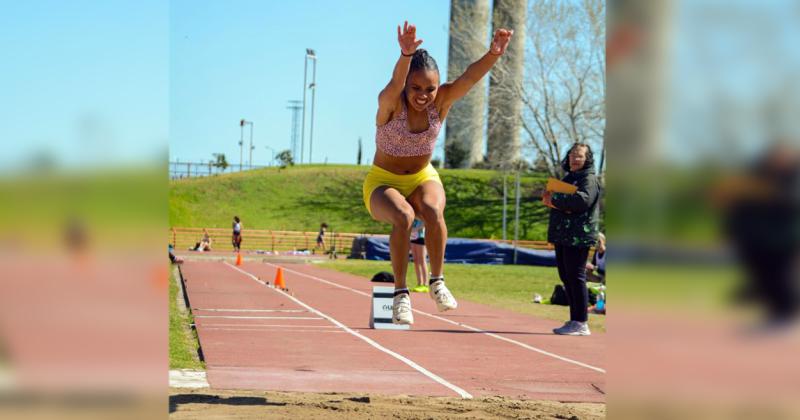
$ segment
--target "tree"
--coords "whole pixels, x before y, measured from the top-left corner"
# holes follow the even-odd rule
[[[211,155],[216,159],[210,163],[212,166],[217,168],[223,172],[229,167],[226,157],[224,153],[215,153]]]
[[[358,164],[360,167],[362,160],[362,139],[363,138],[359,137],[358,142],[357,162],[357,166]]]
[[[276,155],[275,159],[279,161],[281,168],[285,168],[288,166],[293,166],[294,164],[293,157],[291,151],[287,149],[282,151]]]
[[[454,104],[450,110],[446,121],[444,158],[446,168],[468,168],[482,161],[484,148],[486,102],[486,77],[474,86],[466,96]],[[469,65],[486,53],[489,21],[489,0],[451,0],[450,17],[447,80],[452,81],[459,77]]]
[[[549,172],[553,176],[561,176],[560,162],[565,151],[575,142],[587,143],[593,146],[597,160],[601,162],[600,173],[604,169],[605,85],[605,2],[601,0],[584,0],[573,2],[565,2],[550,0],[531,0],[527,31],[531,57],[527,62],[526,75],[523,85],[513,88],[521,95],[524,108],[522,127],[527,136],[524,145],[531,152],[543,158]]]
[[[525,31],[527,0],[494,0],[492,18],[493,32],[501,28],[512,29],[514,32],[504,56],[496,63],[489,75],[488,119],[487,126],[487,151],[489,164],[498,168],[506,169],[519,159],[521,150],[520,121],[523,112],[523,107],[518,88],[524,81],[526,46]]]

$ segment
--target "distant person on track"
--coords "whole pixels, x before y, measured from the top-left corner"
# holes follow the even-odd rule
[[[416,218],[412,224],[410,240],[411,254],[414,262],[415,272],[417,279],[417,285],[411,291],[416,292],[429,293],[427,276],[428,274],[426,259],[427,255],[425,247],[425,233],[424,222]]]
[[[413,317],[409,292],[406,282],[411,227],[415,217],[422,219],[427,228],[426,246],[430,256],[431,274],[429,283],[430,293],[440,311],[455,309],[458,304],[444,283],[443,268],[447,231],[444,218],[445,192],[438,173],[430,163],[437,137],[443,122],[454,102],[462,98],[488,72],[504,53],[514,31],[498,28],[486,54],[468,67],[464,73],[454,81],[441,84],[437,63],[426,51],[417,47],[424,41],[416,39],[416,27],[405,22],[402,29],[398,25],[397,32],[400,53],[390,81],[380,93],[378,99],[379,105],[376,117],[376,151],[371,168],[363,184],[363,198],[368,211],[375,220],[391,224],[390,247],[391,261],[395,279],[393,324],[413,324]]]
[[[576,186],[578,191],[573,194],[556,193],[548,191],[543,194],[542,200],[545,205],[551,206],[548,230],[548,241],[554,245],[559,276],[564,285],[570,308],[570,319],[562,327],[552,330],[557,335],[590,335],[588,324],[588,297],[586,264],[590,247],[596,245],[598,230],[598,218],[599,185],[595,173],[593,155],[589,145],[575,142],[562,162],[562,167],[567,175],[561,180]]]
[[[320,225],[320,229],[318,235],[316,239],[316,248],[322,249],[323,253],[327,250],[326,249],[325,238],[324,237],[326,232],[328,228],[328,226],[325,222]]]
[[[240,252],[241,245],[242,239],[242,225],[239,216],[234,216],[232,228],[233,229],[232,238],[232,244],[235,252]]]

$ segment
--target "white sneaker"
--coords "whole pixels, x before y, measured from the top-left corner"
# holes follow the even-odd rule
[[[584,322],[572,321],[570,325],[554,330],[554,333],[561,335],[582,336],[587,336],[591,335],[590,331],[588,327],[588,323]]]
[[[409,325],[413,324],[413,316],[409,294],[407,293],[402,293],[395,296],[393,300],[393,316],[392,320],[393,324],[405,325]]]
[[[445,286],[444,281],[439,281],[430,287],[429,293],[431,298],[436,302],[438,310],[441,312],[456,309],[458,305],[450,290]]]

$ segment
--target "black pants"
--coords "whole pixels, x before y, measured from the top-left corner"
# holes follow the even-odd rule
[[[780,250],[747,246],[739,249],[739,257],[745,267],[749,283],[749,291],[755,295],[751,297],[765,305],[770,321],[790,321],[800,313],[800,291],[797,283],[798,273],[797,268],[798,251],[784,249]]]
[[[556,259],[559,276],[565,288],[570,308],[570,319],[573,321],[586,322],[588,318],[588,291],[586,283],[586,264],[590,247],[580,247],[561,245],[555,245]]]

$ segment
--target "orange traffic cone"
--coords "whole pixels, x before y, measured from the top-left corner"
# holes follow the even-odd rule
[[[241,253],[237,253],[236,264],[237,266],[241,266],[242,264],[242,260]]]
[[[281,267],[278,267],[275,278],[274,283],[274,287],[282,289],[286,289],[286,285],[284,280],[283,271]]]

